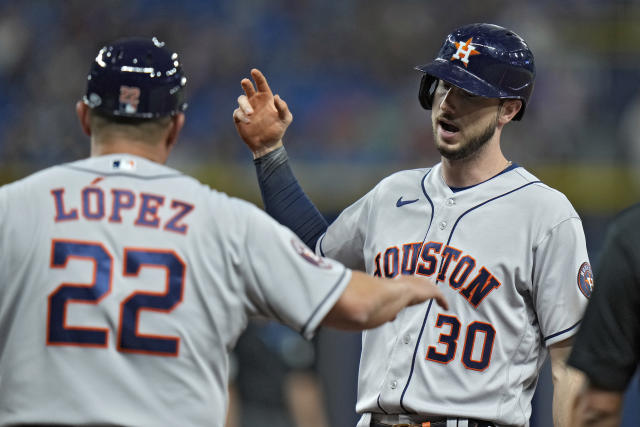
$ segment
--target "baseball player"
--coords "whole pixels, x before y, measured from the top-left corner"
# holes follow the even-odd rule
[[[0,189],[0,425],[222,426],[226,409],[228,354],[252,314],[275,319],[310,338],[320,324],[349,329],[372,328],[395,317],[402,308],[435,297],[446,307],[441,291],[427,280],[391,280],[374,278],[315,255],[289,230],[249,203],[229,197],[164,165],[185,120],[184,88],[186,81],[177,55],[156,39],[121,39],[101,49],[92,64],[85,99],[76,105],[82,129],[91,139],[91,158],[46,169]]]
[[[550,352],[554,383],[553,409],[556,426],[565,426],[577,380],[566,372],[565,360],[593,283],[581,220],[567,198],[503,155],[500,147],[501,131],[510,121],[522,119],[534,85],[534,56],[523,39],[510,30],[490,24],[470,24],[457,29],[447,36],[435,60],[418,68],[423,74],[419,95],[420,104],[431,113],[435,144],[441,155],[441,162],[432,167],[398,172],[384,179],[345,211],[329,227],[301,190],[290,169],[281,139],[292,118],[287,105],[277,94],[274,98],[263,75],[256,69],[251,72],[256,88],[248,78],[241,81],[244,92],[233,115],[239,133],[253,153],[266,210],[297,233],[316,252],[378,277],[423,276],[435,280],[448,298],[452,308],[448,313],[429,303],[405,309],[393,322],[363,334],[356,409],[362,416],[357,426],[528,426],[539,369]]]

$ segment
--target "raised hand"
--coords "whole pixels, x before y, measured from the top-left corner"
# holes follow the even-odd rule
[[[240,82],[245,94],[238,97],[238,106],[233,113],[234,122],[238,133],[253,153],[255,159],[260,157],[277,148],[282,146],[282,138],[293,117],[286,103],[277,95],[273,95],[265,77],[258,69],[252,69],[251,74],[256,86],[246,77]]]

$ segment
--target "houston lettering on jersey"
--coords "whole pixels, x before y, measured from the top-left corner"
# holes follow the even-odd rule
[[[121,223],[123,213],[127,211],[135,212],[134,224],[138,226],[149,227],[182,234],[186,234],[189,226],[184,222],[187,216],[195,208],[191,204],[173,199],[165,205],[171,210],[171,215],[165,218],[161,215],[160,210],[165,204],[165,196],[150,194],[144,192],[136,193],[127,189],[112,189],[106,195],[102,188],[91,186],[81,189],[80,206],[70,206],[65,198],[65,188],[51,189],[55,210],[54,222],[67,221],[76,221],[82,218],[91,221],[97,221],[106,219],[111,223]]]
[[[495,289],[501,285],[500,281],[484,266],[476,266],[476,261],[472,256],[465,254],[460,250],[442,243],[433,241],[426,243],[419,242],[403,244],[401,248],[396,246],[390,247],[376,255],[374,276],[392,278],[399,274],[408,275],[416,274],[430,277],[436,274],[436,269],[438,265],[437,253],[441,262],[436,278],[437,282],[447,282],[451,288],[456,290],[472,305],[477,308],[480,303]]]

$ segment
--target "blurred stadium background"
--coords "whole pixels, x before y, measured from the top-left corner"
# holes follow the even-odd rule
[[[124,36],[156,36],[180,54],[186,74],[189,107],[182,137],[170,164],[229,194],[260,203],[250,154],[237,136],[231,116],[241,89],[239,83],[256,66],[269,78],[272,88],[288,102],[295,118],[285,140],[296,174],[329,219],[392,171],[437,163],[428,114],[416,102],[420,75],[413,66],[431,61],[449,30],[468,22],[491,22],[511,28],[527,40],[535,55],[538,73],[534,93],[524,121],[508,126],[503,137],[505,154],[569,197],[583,218],[592,262],[596,264],[604,229],[612,215],[640,199],[640,2],[632,0],[499,1],[353,0],[205,0],[17,1],[0,0],[0,184],[12,181],[41,168],[87,156],[90,148],[77,123],[73,106],[83,93],[89,63],[104,42]],[[230,426],[354,426],[355,379],[359,352],[359,335],[323,331],[309,344],[280,327],[256,322],[239,342],[233,385],[235,400]],[[533,426],[550,426],[550,378],[546,368],[534,402]],[[624,425],[640,425],[639,408],[627,407]],[[629,397],[637,400],[637,383],[633,381]]]

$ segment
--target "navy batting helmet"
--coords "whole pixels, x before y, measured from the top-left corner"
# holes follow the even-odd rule
[[[138,38],[130,38],[118,40],[102,48],[92,64],[88,78],[86,95],[82,99],[90,108],[111,116],[147,119],[163,117],[185,110],[187,105],[184,101],[184,88],[186,81],[177,54],[166,49],[163,43],[154,38],[150,39]]]
[[[520,120],[533,89],[535,76],[535,68],[533,54],[523,39],[513,32],[497,25],[477,23],[458,28],[447,36],[435,60],[428,64],[414,67],[425,74],[420,85],[419,98],[421,105],[426,109],[431,109],[436,81],[442,80],[476,95],[493,98],[508,99],[521,99],[522,107],[513,120]]]

